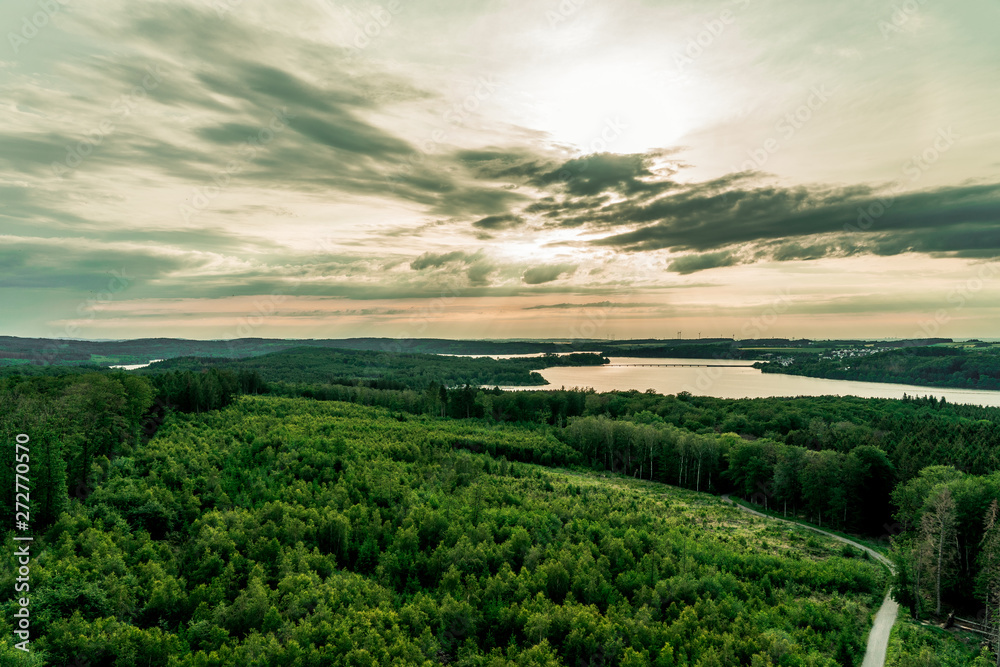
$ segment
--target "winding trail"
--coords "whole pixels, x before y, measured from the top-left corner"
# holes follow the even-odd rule
[[[884,667],[889,635],[898,613],[898,604],[887,594],[875,617],[868,639],[865,656],[861,667]],[[723,501],[732,504],[743,511],[756,516],[797,526],[822,534],[840,542],[848,544],[867,553],[879,562],[887,566],[892,573],[893,569],[891,562],[879,553],[868,547],[841,536],[810,526],[767,515],[733,502],[726,493],[722,497]]]

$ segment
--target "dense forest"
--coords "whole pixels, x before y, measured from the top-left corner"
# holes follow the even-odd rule
[[[564,428],[574,417],[606,417],[610,420],[633,420],[642,413],[653,415],[642,417],[698,434],[717,435],[733,433],[748,441],[762,440],[815,451],[830,450],[845,454],[864,444],[884,450],[902,481],[911,478],[928,465],[947,464],[977,475],[1000,469],[1000,409],[965,405],[955,405],[930,397],[909,397],[903,400],[824,396],[791,398],[725,399],[687,394],[667,395],[636,391],[597,393],[590,390],[544,390],[525,392],[509,392],[471,387],[454,387],[442,393],[439,387],[426,390],[382,390],[365,387],[278,383],[267,383],[270,394],[356,402],[416,414],[443,414],[455,417],[482,418],[497,422],[532,422]],[[615,459],[627,457],[638,461],[629,439],[618,439],[613,448]]]
[[[849,550],[745,516],[711,498],[616,476],[551,471],[514,460],[573,461],[576,454],[542,425],[506,425],[398,413],[345,403],[246,396],[220,411],[171,414],[153,439],[137,447],[126,438],[113,456],[93,456],[92,473],[101,482],[84,498],[69,498],[58,518],[35,521],[44,555],[32,569],[37,643],[34,664],[62,664],[84,659],[94,664],[137,665],[546,665],[569,664],[678,665],[852,664],[859,660],[872,610],[882,596],[885,571]],[[5,602],[0,649],[9,660],[13,602]],[[12,586],[14,573],[5,561],[0,584]],[[86,376],[72,385],[104,382],[104,376]]]
[[[556,366],[591,366],[609,363],[607,358],[591,353],[551,354],[530,358],[496,359],[488,357],[454,357],[426,354],[414,354],[302,347],[240,360],[184,357],[162,361],[140,370],[145,374],[159,374],[165,371],[203,370],[212,369],[259,373],[267,381],[273,381],[373,387],[380,389],[425,389],[434,383],[446,386],[465,385],[544,385],[548,382],[534,370]]]
[[[93,468],[138,445],[142,438],[143,427],[154,402],[155,389],[147,380],[119,372],[98,374],[71,374],[28,378],[15,376],[0,380],[0,429],[5,443],[13,443],[16,433],[30,433],[32,461],[32,497],[36,520],[45,525],[54,521],[67,506],[69,498],[85,496],[96,479]],[[8,448],[0,469],[0,507],[5,517],[14,517],[14,458],[12,445]]]
[[[878,352],[866,356],[831,358],[800,354],[794,355],[792,363],[760,363],[754,365],[764,372],[800,375],[823,378],[894,383],[927,386],[995,390],[1000,389],[1000,351],[992,346],[969,349],[933,346],[929,347],[914,347]]]
[[[554,427],[552,433],[580,453],[586,465],[699,490],[731,490],[792,514],[801,514],[815,522],[878,536],[886,534],[893,521],[889,494],[897,483],[909,481],[927,466],[949,465],[976,476],[1000,469],[1000,409],[948,404],[931,398],[898,400],[840,397],[730,400],[687,395],[665,396],[644,392],[595,393],[591,391],[563,390],[508,392],[466,386],[449,388],[434,381],[424,389],[381,389],[360,378],[343,378],[344,384],[266,382],[261,372],[244,369],[233,371],[213,367],[205,372],[177,371],[150,373],[158,396],[153,410],[160,414],[169,408],[197,412],[223,407],[237,394],[266,394],[343,401],[382,406],[399,412],[484,420],[489,423],[530,423]],[[299,366],[278,370],[279,377],[295,377]],[[279,359],[297,360],[295,355],[278,354]]]
[[[413,595],[427,595],[442,616],[444,571],[433,539],[403,556],[373,523],[332,548],[302,508],[338,507],[352,527],[358,505],[385,515],[400,502],[413,512],[390,528],[425,530],[424,502],[463,516],[474,508],[469,541],[482,547],[483,578],[463,571],[446,592],[484,615],[481,592],[508,562],[520,595],[545,599],[548,628],[559,627],[567,604],[595,607],[595,623],[618,629],[624,618],[649,613],[650,623],[673,623],[707,599],[723,604],[715,584],[709,597],[673,597],[678,617],[663,616],[662,590],[658,608],[617,583],[646,559],[731,548],[714,543],[723,509],[678,489],[736,494],[771,511],[889,543],[895,567],[894,595],[914,617],[938,618],[954,610],[996,628],[1000,614],[1000,533],[994,501],[1000,498],[1000,409],[955,405],[931,398],[893,400],[828,397],[732,400],[641,392],[558,390],[511,392],[450,383],[448,373],[466,373],[469,359],[434,357],[456,368],[419,374],[407,358],[387,360],[381,380],[353,354],[320,350],[343,374],[311,376],[300,364],[317,350],[276,353],[266,364],[177,362],[135,373],[116,372],[15,375],[0,379],[0,425],[7,441],[17,432],[31,432],[34,520],[48,544],[75,541],[58,552],[71,566],[120,583],[113,594],[77,585],[52,604],[47,650],[69,656],[70,638],[97,663],[115,642],[134,642],[136,656],[156,650],[204,652],[195,664],[228,664],[264,653],[269,632],[283,648],[293,638],[308,656],[308,636],[294,630],[315,608],[289,615],[281,603],[281,580],[292,572],[327,581],[326,571],[359,576],[370,609],[401,614]],[[478,522],[493,511],[519,513],[498,497],[527,479],[541,480],[546,492],[524,490],[514,508],[528,507],[525,517],[555,515],[598,524],[614,512],[653,521],[663,493],[683,512],[643,525],[651,537],[624,568],[597,569],[587,577],[607,580],[604,598],[584,597],[574,582],[583,544],[561,533],[557,555],[569,582],[551,590],[530,567],[531,579],[520,581],[522,561],[491,555]],[[475,628],[507,628],[502,635],[472,631],[457,643],[442,624],[398,625],[399,640],[425,659],[463,664],[570,664],[584,649],[567,649],[572,630],[530,633],[521,623],[537,611],[533,605],[516,619],[476,615]],[[606,664],[769,664],[760,644],[721,644],[709,637],[692,653],[693,639],[624,640],[616,629]],[[851,637],[806,640],[777,620],[740,620],[736,638],[756,624],[775,624],[815,660],[800,663],[770,654],[771,664],[853,664],[866,621],[857,607],[851,614]],[[292,488],[301,507],[288,515],[305,524],[292,542],[261,528],[260,508],[289,500]],[[190,550],[202,518],[230,512],[210,525],[237,546]],[[275,608],[268,625],[239,625],[217,610],[248,604],[252,586],[261,619]],[[13,460],[3,460],[3,510],[12,512]],[[744,585],[739,564],[695,557],[709,572],[730,572]],[[279,570],[286,547],[310,564],[311,571]],[[681,540],[695,504],[714,518]],[[541,518],[523,526],[542,556],[549,554],[550,541],[536,541]],[[747,610],[774,592],[742,592],[737,608]],[[180,606],[179,614],[145,612],[159,586],[161,608]],[[192,585],[199,558],[222,563]],[[596,512],[581,501],[584,486],[601,499]],[[123,561],[109,570],[89,562],[115,554]],[[907,646],[897,649],[901,666],[920,657]],[[770,536],[763,550],[780,560],[801,548],[773,551]],[[838,583],[874,601],[879,590]],[[903,634],[929,646],[936,642],[912,628]],[[593,539],[592,558],[600,563],[604,542]],[[368,475],[378,469],[392,482],[388,488]],[[202,621],[205,634],[193,642],[190,628]],[[318,548],[325,570],[304,555]],[[535,465],[576,471],[544,472]],[[367,482],[349,477],[365,469]]]

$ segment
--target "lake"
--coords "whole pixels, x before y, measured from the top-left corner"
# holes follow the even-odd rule
[[[154,359],[142,364],[137,364],[115,365],[110,366],[108,368],[129,370],[133,370],[146,367],[153,363],[163,361],[163,359]]]
[[[599,392],[622,390],[652,390],[662,394],[676,394],[682,391],[722,398],[755,398],[781,396],[849,395],[870,398],[902,398],[903,394],[910,395],[944,397],[948,402],[1000,407],[1000,391],[942,388],[815,378],[765,373],[752,368],[753,361],[702,359],[662,359],[610,357],[611,364],[597,367],[554,367],[538,371],[550,384],[545,387],[503,387],[511,390],[591,387]]]

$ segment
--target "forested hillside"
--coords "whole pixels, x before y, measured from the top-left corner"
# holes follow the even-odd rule
[[[145,446],[95,464],[102,481],[82,502],[74,500],[45,533],[33,571],[38,654],[53,665],[84,658],[94,664],[153,665],[170,665],[501,665],[590,664],[595,657],[620,665],[851,664],[860,657],[872,609],[884,592],[885,570],[840,547],[753,519],[704,496],[628,479],[551,471],[510,460],[573,460],[576,454],[543,427],[505,426],[396,413],[335,402],[245,397],[224,410],[197,415],[173,414]],[[2,637],[10,637],[11,602],[5,602]],[[12,585],[13,572],[5,561],[0,586]]]
[[[335,572],[360,575],[369,604],[402,614],[410,595],[428,594],[443,618],[445,565],[436,518],[444,507],[445,524],[463,526],[446,548],[455,549],[465,534],[494,578],[508,562],[522,612],[516,619],[478,615],[475,628],[507,628],[500,641],[488,632],[466,637],[485,655],[513,644],[515,659],[566,660],[570,630],[532,633],[523,624],[536,610],[524,598],[543,594],[548,628],[557,627],[567,601],[596,608],[595,623],[617,628],[648,606],[651,622],[679,622],[688,606],[700,615],[705,595],[646,598],[636,607],[636,585],[621,587],[646,561],[672,577],[694,566],[663,563],[663,553],[741,578],[749,566],[737,558],[743,543],[721,540],[718,524],[736,520],[725,511],[676,489],[736,494],[773,511],[893,543],[896,598],[913,614],[927,618],[957,610],[968,616],[1000,620],[1000,540],[993,501],[1000,497],[997,409],[953,405],[932,399],[887,400],[827,397],[739,400],[648,393],[559,390],[515,392],[449,386],[432,376],[426,389],[378,389],[357,376],[343,384],[266,381],[260,370],[213,367],[136,375],[116,371],[0,379],[0,425],[8,442],[18,431],[32,434],[32,516],[52,555],[40,559],[53,590],[50,640],[63,651],[82,636],[90,639],[72,649],[99,656],[117,642],[134,642],[137,654],[204,649],[199,664],[222,664],[259,653],[269,631],[281,647],[292,637],[305,652],[308,642],[294,629],[314,608],[288,616],[280,584],[293,570],[276,570],[284,558],[305,559],[322,583]],[[587,597],[573,583],[582,545],[564,532],[569,519],[598,526],[617,511],[651,535],[619,565],[591,571]],[[735,645],[664,633],[614,644],[623,662],[633,647],[640,664],[680,664],[693,642],[725,664]],[[553,514],[560,517],[556,557],[568,574],[566,586],[549,590],[547,579],[528,567],[529,580],[501,547],[521,524],[543,565],[555,538],[535,535]],[[463,649],[429,621],[398,632],[420,631],[416,650],[455,662]],[[839,660],[858,651],[853,638],[804,639],[780,622],[791,642]],[[270,620],[266,627],[233,620],[217,609],[244,608],[251,587]],[[116,585],[112,589],[73,583],[49,569],[52,558]],[[494,584],[460,570],[459,582],[446,590],[458,602]],[[773,591],[736,592],[712,584],[710,600],[721,606],[720,589],[737,596],[739,610],[760,598],[774,604]],[[396,531],[408,529],[433,535],[405,553],[394,547]],[[5,512],[12,513],[13,458],[0,464]],[[676,516],[655,509],[663,492],[687,508]],[[753,581],[788,566],[780,560],[754,564]],[[592,536],[591,557],[599,564],[609,545]],[[730,632],[776,621],[752,615]],[[296,504],[273,516],[258,513],[273,503]],[[576,468],[577,473],[548,473],[530,465]],[[842,590],[874,595],[878,592],[841,582]],[[764,646],[747,640],[740,661]],[[329,506],[346,520],[321,519]],[[215,533],[211,541],[197,542],[209,525]],[[201,559],[216,564],[198,578]],[[409,509],[385,525],[397,505]],[[492,552],[486,534],[501,535]],[[774,551],[770,537],[755,550]],[[673,646],[669,663],[660,638]],[[211,651],[231,651],[215,663]],[[495,519],[479,532],[484,515]],[[615,475],[613,484],[594,473]],[[645,584],[656,592],[659,578]]]
[[[862,348],[871,345],[873,341],[855,340],[821,340],[768,338],[631,339],[617,340],[580,338],[565,340],[463,340],[432,338],[267,339],[263,338],[245,338],[230,340],[194,340],[170,338],[156,338],[125,340],[89,340],[0,337],[0,368],[10,365],[56,365],[68,367],[79,365],[143,364],[153,359],[170,359],[179,357],[248,358],[300,347],[396,353],[474,355],[557,354],[596,352],[605,356],[722,359],[769,359],[777,355],[801,355],[807,360],[829,352]],[[879,347],[910,349],[931,345],[952,344],[951,338],[875,341]]]
[[[548,382],[533,370],[556,366],[588,366],[608,363],[607,359],[595,354],[545,355],[541,357],[506,359],[451,357],[435,355],[331,349],[302,347],[241,360],[183,357],[156,363],[140,372],[147,374],[158,374],[165,371],[204,370],[211,368],[219,370],[259,372],[266,381],[278,381],[286,383],[309,383],[372,387],[383,389],[425,389],[432,384],[448,386],[463,385],[544,385]]]
[[[928,386],[992,390],[1000,389],[1000,354],[995,346],[987,346],[983,348],[963,349],[948,347],[916,347],[887,351],[859,357],[829,358],[812,355],[794,355],[791,363],[763,363],[754,365],[764,372],[800,375],[815,377]]]

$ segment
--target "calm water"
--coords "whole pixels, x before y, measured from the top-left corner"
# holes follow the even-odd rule
[[[477,358],[507,359],[528,358],[541,357],[548,353],[538,352],[540,353],[510,354],[460,354],[438,353],[438,356]],[[562,356],[570,354],[601,354],[600,351],[574,351],[572,352],[557,352],[555,356]]]
[[[550,384],[547,388],[591,387],[597,391],[654,389],[657,393],[674,394],[683,391],[722,398],[750,398],[782,396],[850,395],[869,398],[902,398],[904,393],[909,395],[945,397],[948,402],[1000,407],[1000,391],[951,389],[840,380],[833,380],[776,374],[765,374],[751,367],[753,361],[741,361],[702,359],[650,359],[611,357],[611,364],[599,367],[555,367],[538,371]],[[639,366],[634,364],[661,364],[656,366]],[[520,386],[506,389],[526,389]]]
[[[133,370],[146,367],[155,362],[164,361],[161,359],[155,359],[143,364],[116,365],[109,366],[111,368],[118,369]]]

